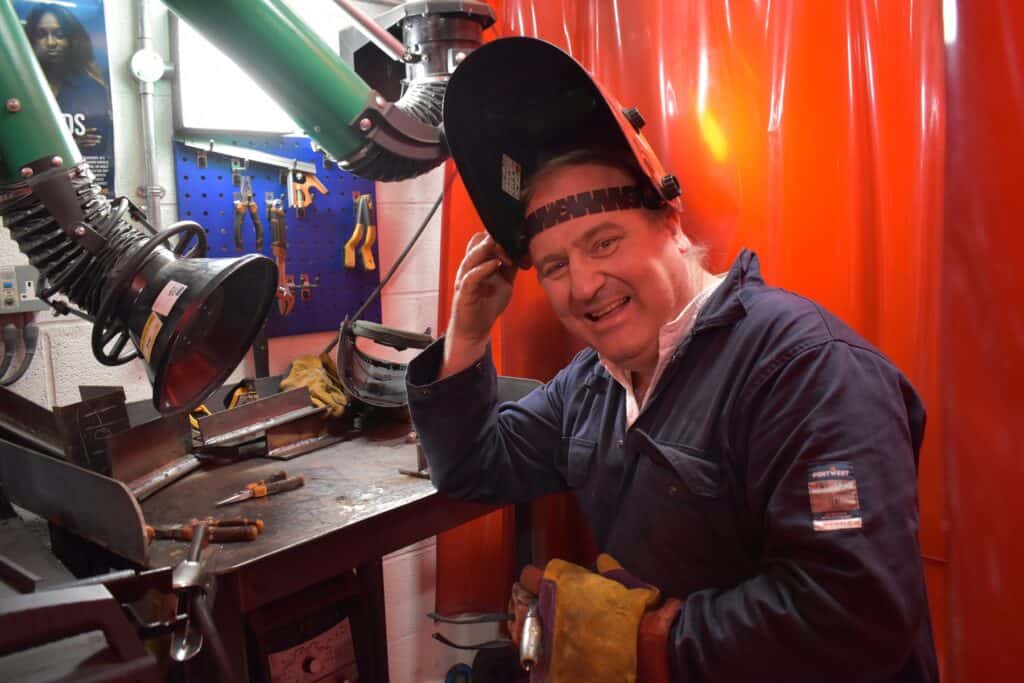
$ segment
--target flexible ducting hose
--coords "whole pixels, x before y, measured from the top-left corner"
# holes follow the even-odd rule
[[[205,253],[205,233],[197,224],[177,225],[156,235],[140,213],[123,197],[111,203],[102,194],[85,162],[69,169],[51,172],[67,174],[77,202],[82,209],[83,220],[107,243],[96,252],[91,252],[67,235],[51,212],[45,207],[38,193],[29,191],[28,181],[4,188],[4,196],[10,197],[0,203],[0,218],[46,284],[38,297],[62,313],[71,313],[95,323],[92,348],[98,360],[107,365],[118,365],[132,360],[138,353],[119,355],[130,339],[123,326],[112,324],[113,304],[123,291],[123,286],[148,254],[174,234],[188,232],[195,236],[198,243],[194,251]],[[78,309],[50,299],[56,293],[64,294]],[[119,334],[112,351],[108,353],[103,348]],[[132,225],[129,218],[142,226],[149,234]],[[124,284],[110,282],[115,276]]]

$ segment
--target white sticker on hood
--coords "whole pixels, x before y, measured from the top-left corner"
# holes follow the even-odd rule
[[[517,200],[521,200],[521,180],[522,170],[520,164],[515,161],[506,154],[502,154],[501,185],[503,191],[510,196]]]

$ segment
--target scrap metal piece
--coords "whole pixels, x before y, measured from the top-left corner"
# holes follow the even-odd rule
[[[330,432],[325,407],[317,412],[267,430],[267,457],[284,460],[327,446],[350,437],[350,433],[336,434]]]
[[[67,406],[55,406],[53,410],[59,429],[63,436],[65,456],[71,462],[102,474],[109,474],[111,470],[106,441],[111,435],[129,429],[130,425],[125,404],[125,395],[122,387],[111,388],[105,393],[98,393],[87,399]]]
[[[147,546],[142,513],[137,501],[123,483],[61,460],[32,451],[0,438],[0,478],[5,492],[12,502],[137,564],[145,565],[147,560]]]
[[[64,442],[57,424],[57,420],[52,412],[28,400],[8,389],[0,387],[0,435],[14,442],[58,458],[64,458]]]
[[[113,434],[107,440],[107,453],[111,468],[111,476],[123,482],[132,482],[165,471],[169,465],[179,462],[191,450],[191,433],[186,414],[180,413],[167,416],[162,416],[127,430]]]
[[[322,412],[323,408],[312,405],[308,388],[301,387],[264,398],[233,409],[219,412],[199,419],[200,432],[204,446],[222,446],[235,445],[257,437],[273,427],[317,413]]]
[[[9,585],[16,591],[21,594],[34,592],[38,584],[42,581],[41,577],[3,555],[0,555],[0,581]]]
[[[155,470],[127,483],[129,489],[136,500],[141,502],[154,493],[200,467],[201,462],[197,456],[189,454],[181,457]]]

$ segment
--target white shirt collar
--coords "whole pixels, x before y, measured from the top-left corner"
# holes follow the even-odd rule
[[[634,391],[631,372],[599,356],[600,363],[624,389],[626,393],[626,425],[627,429],[635,423],[652,392],[659,382],[673,352],[692,329],[703,305],[724,279],[725,273],[713,277],[711,282],[689,302],[676,317],[665,324],[659,331],[658,344],[658,361],[653,375],[644,396],[638,398]]]

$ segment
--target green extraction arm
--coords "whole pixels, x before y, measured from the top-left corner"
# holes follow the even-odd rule
[[[306,25],[281,0],[165,0],[165,4],[176,14],[196,29],[246,71],[312,138],[338,158],[345,158],[365,144],[365,136],[351,126],[368,105],[371,89]]]
[[[0,197],[3,186],[18,182],[29,174],[28,165],[38,160],[59,157],[64,164],[73,165],[81,162],[81,155],[61,117],[58,107],[11,3],[0,1],[0,65],[0,96],[4,106],[0,113]]]
[[[480,44],[482,30],[493,22],[493,13],[487,4],[474,0],[420,0],[404,3],[402,24],[406,42],[414,45],[418,61],[407,64],[403,98],[391,103],[374,91],[281,0],[165,0],[166,5],[235,61],[278,102],[317,144],[351,173],[377,180],[398,180],[423,174],[443,161],[447,154],[440,133],[440,109],[447,78],[464,55]],[[0,117],[0,187],[20,181],[27,165],[57,155],[69,166],[82,160],[62,121],[44,77],[10,3],[0,1],[0,95],[7,104]]]
[[[380,180],[398,180],[419,175],[441,163],[448,155],[440,136],[440,110],[447,78],[458,62],[450,57],[457,51],[464,55],[480,44],[483,28],[493,22],[493,13],[485,3],[472,0],[422,0],[404,3],[403,30],[407,42],[413,42],[420,60],[406,65],[405,94],[393,104],[372,89],[281,0],[163,0],[172,11],[204,35],[248,73],[303,129],[318,145],[350,171],[360,176]]]

